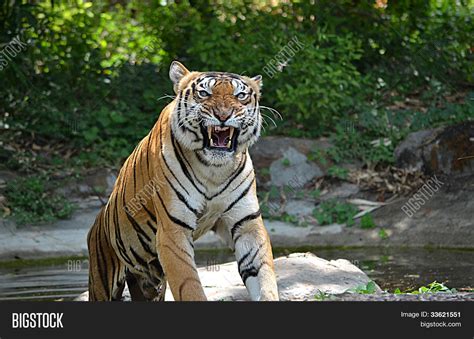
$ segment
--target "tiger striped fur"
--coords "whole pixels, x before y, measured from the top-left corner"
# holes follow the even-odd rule
[[[279,300],[274,270],[271,244],[263,223],[256,194],[255,174],[248,149],[259,137],[262,120],[259,109],[261,75],[252,78],[224,72],[190,72],[176,60],[170,67],[170,76],[177,96],[161,113],[158,120],[147,136],[142,139],[121,169],[110,198],[97,217],[88,235],[88,244],[90,260],[89,281],[89,300],[94,301],[120,300],[126,282],[133,300],[163,300],[167,281],[175,300],[206,300],[194,259],[193,241],[212,229],[234,250],[240,274],[252,300]]]

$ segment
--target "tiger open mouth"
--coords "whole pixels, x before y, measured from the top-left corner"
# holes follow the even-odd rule
[[[235,151],[237,144],[237,137],[239,133],[239,129],[233,127],[227,126],[219,126],[215,125],[213,126],[208,126],[206,127],[202,126],[203,133],[204,139],[204,147],[213,150],[217,150],[226,151],[230,152]]]

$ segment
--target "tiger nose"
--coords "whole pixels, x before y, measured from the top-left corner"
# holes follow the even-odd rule
[[[216,117],[222,122],[224,122],[229,119],[230,116],[232,115],[233,111],[234,110],[230,109],[228,110],[221,110],[217,112]]]

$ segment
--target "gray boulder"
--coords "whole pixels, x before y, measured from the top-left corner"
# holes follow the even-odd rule
[[[307,156],[312,152],[318,149],[322,150],[326,150],[332,146],[327,138],[321,138],[316,140],[310,139],[275,136],[261,137],[258,142],[249,150],[255,167],[257,171],[262,168],[267,168],[276,160],[282,158],[284,152],[290,148],[295,148],[298,152]]]
[[[301,200],[289,200],[286,204],[284,209],[287,214],[294,215],[298,217],[303,217],[312,215],[312,213],[315,207],[315,203],[313,201]]]
[[[466,122],[460,124],[429,130],[420,131],[409,134],[407,138],[399,144],[395,151],[397,166],[403,168],[410,168],[421,170],[430,175],[435,174],[440,174],[460,176],[474,174],[474,122]]]
[[[307,183],[316,178],[324,175],[323,171],[314,163],[308,161],[306,156],[290,146],[283,154],[282,158],[276,160],[271,164],[270,169],[271,184],[279,187],[288,186],[295,189],[303,187]]]

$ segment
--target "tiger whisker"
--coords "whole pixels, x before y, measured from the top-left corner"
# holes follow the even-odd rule
[[[167,94],[157,99],[157,101],[159,101],[163,99],[168,98],[175,99],[176,97],[177,96],[167,95]]]
[[[275,118],[277,117],[281,120],[283,120],[282,116],[279,111],[271,107],[260,105],[260,109],[261,108],[265,109],[271,112]]]
[[[266,121],[266,119],[268,119],[272,122],[275,127],[277,127],[277,125],[274,119],[267,115],[263,113],[261,113],[261,117],[262,116],[264,121]]]

